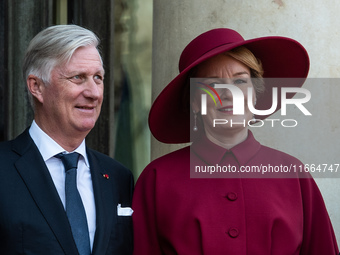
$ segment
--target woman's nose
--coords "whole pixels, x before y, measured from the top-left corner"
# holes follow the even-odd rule
[[[232,97],[232,92],[227,88],[218,89],[221,91],[219,91],[219,95],[222,101],[223,100],[232,100],[233,96]]]

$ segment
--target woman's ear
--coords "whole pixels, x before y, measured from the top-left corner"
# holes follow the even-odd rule
[[[191,104],[191,107],[194,112],[195,113],[201,112],[200,111],[200,104],[196,101],[198,100],[194,100]]]
[[[37,100],[41,103],[43,103],[43,93],[45,86],[41,79],[36,76],[31,74],[31,75],[28,76],[27,81],[27,85],[28,89],[33,96]]]
[[[199,94],[195,94],[192,99],[191,106],[192,110],[196,113],[200,112],[201,108],[201,96],[200,98]]]

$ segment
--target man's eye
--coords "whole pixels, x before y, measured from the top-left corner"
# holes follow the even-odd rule
[[[103,81],[104,77],[100,75],[95,75],[94,77],[94,81],[98,84],[103,84]]]
[[[70,77],[69,80],[79,80],[83,77],[80,75],[77,75]]]
[[[68,81],[79,84],[83,82],[84,78],[82,75],[75,75],[67,79],[70,80]]]

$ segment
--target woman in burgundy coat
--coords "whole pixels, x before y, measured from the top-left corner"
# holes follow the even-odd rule
[[[335,255],[339,253],[331,223],[320,192],[311,176],[303,171],[292,171],[303,166],[299,160],[289,155],[262,145],[255,139],[248,126],[261,121],[269,115],[254,116],[250,108],[267,111],[272,105],[272,88],[293,87],[300,88],[308,74],[309,60],[306,51],[299,43],[291,39],[282,37],[268,37],[245,40],[235,31],[223,28],[208,31],[198,36],[184,49],[179,62],[180,73],[161,93],[154,103],[150,112],[149,123],[151,131],[158,140],[165,143],[193,143],[189,146],[156,159],[146,167],[137,182],[133,198],[134,248],[134,255],[158,255],[162,254],[199,255],[270,255]],[[269,78],[295,78],[281,82]],[[235,113],[239,109],[243,110],[242,114]],[[230,85],[228,90],[224,84]],[[203,79],[189,79],[195,77]],[[242,92],[241,96],[235,93]]]

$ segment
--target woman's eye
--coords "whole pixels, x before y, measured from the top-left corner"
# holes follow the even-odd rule
[[[219,84],[215,82],[211,83],[208,85],[211,86],[213,88],[215,88],[216,84]]]
[[[234,79],[234,84],[239,85],[240,84],[247,83],[247,79],[236,79],[235,81]]]

